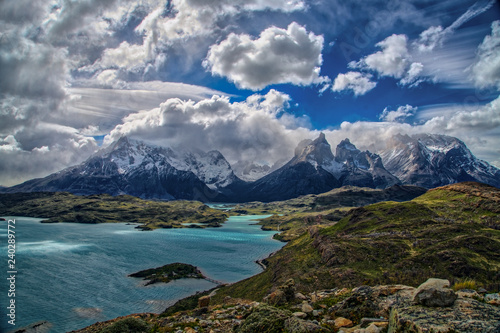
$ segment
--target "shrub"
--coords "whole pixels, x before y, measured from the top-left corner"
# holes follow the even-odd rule
[[[477,288],[477,284],[475,280],[469,279],[464,279],[466,280],[459,281],[455,283],[452,287],[453,290],[456,291],[466,289],[472,290],[476,290]]]
[[[118,321],[109,326],[108,326],[101,330],[101,333],[143,333],[148,331],[149,327],[145,321],[141,319],[132,317],[129,317]]]

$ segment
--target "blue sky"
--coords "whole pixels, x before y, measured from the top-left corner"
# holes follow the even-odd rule
[[[124,135],[166,146],[220,150],[230,162],[270,164],[290,158],[297,143],[306,138],[315,138],[322,130],[333,148],[346,136],[360,148],[380,152],[392,135],[427,132],[455,136],[464,141],[476,156],[500,167],[500,4],[495,0],[464,1],[397,0],[393,1],[261,0],[141,0],[20,0],[1,2],[0,11],[0,185],[12,185],[34,177],[40,177],[83,161],[101,147]]]

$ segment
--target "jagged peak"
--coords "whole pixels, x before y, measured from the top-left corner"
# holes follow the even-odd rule
[[[328,144],[328,142],[327,142],[325,134],[322,132],[321,132],[317,139],[314,140],[313,143],[314,144],[324,143]]]
[[[350,142],[349,138],[347,138],[343,140],[337,145],[337,149],[345,149],[355,151],[359,151],[355,145]]]
[[[300,142],[295,150],[295,156],[291,163],[305,162],[306,161],[315,164],[321,165],[325,163],[328,163],[334,159],[334,157],[329,144],[325,137],[324,133],[320,133],[319,137],[313,141],[309,139],[304,140]]]

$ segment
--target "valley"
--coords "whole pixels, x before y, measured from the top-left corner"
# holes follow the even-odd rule
[[[459,325],[462,319],[457,315],[466,307],[478,317],[479,332],[488,332],[495,327],[495,318],[500,318],[500,309],[494,299],[500,289],[500,189],[483,184],[466,182],[429,190],[413,187],[406,188],[390,198],[385,191],[349,187],[318,195],[312,195],[281,202],[240,204],[233,209],[236,213],[276,213],[258,223],[263,227],[280,231],[279,239],[289,241],[284,247],[263,261],[266,267],[263,272],[238,282],[195,295],[180,301],[160,315],[135,315],[157,332],[173,332],[191,327],[200,333],[218,329],[223,331],[254,332],[244,327],[259,327],[265,332],[276,332],[265,317],[275,316],[286,332],[294,332],[289,321],[298,320],[303,332],[352,332],[356,327],[361,330],[362,319],[378,314],[385,326],[373,332],[402,332],[419,332],[416,327],[433,327],[451,325],[456,332],[472,332],[472,326]],[[434,277],[447,280],[459,296],[452,311],[457,314],[456,321],[445,322],[446,308],[429,309],[424,306],[412,306],[411,299],[416,287]],[[387,199],[353,208],[342,206],[342,197],[347,201],[350,196],[369,201],[375,197]],[[83,329],[77,332],[99,332],[118,321],[114,320]],[[338,326],[341,318],[355,327],[351,330]],[[200,304],[198,298],[209,295],[210,306]],[[230,309],[234,315],[218,316],[227,313],[225,309]],[[393,316],[405,320],[391,322]],[[424,312],[427,319],[422,321]]]

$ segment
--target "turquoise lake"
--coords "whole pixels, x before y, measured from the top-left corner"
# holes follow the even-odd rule
[[[39,219],[16,217],[16,268],[18,272],[16,278],[16,327],[7,323],[6,309],[8,305],[7,260],[7,222],[0,222],[1,308],[0,332],[9,332],[38,321],[46,320],[52,325],[50,332],[58,333],[79,329],[94,323],[133,313],[146,312],[159,313],[179,299],[201,291],[213,288],[215,284],[205,280],[191,279],[177,280],[167,284],[157,284],[144,287],[144,281],[126,276],[137,271],[176,262],[188,263],[199,267],[205,276],[221,282],[232,283],[249,277],[262,271],[254,260],[265,258],[285,244],[272,239],[273,231],[261,231],[255,220],[264,216],[238,216],[230,218],[221,228],[193,229],[163,229],[145,232],[134,229],[135,225],[117,224],[105,224],[89,225],[68,223],[42,224]]]

